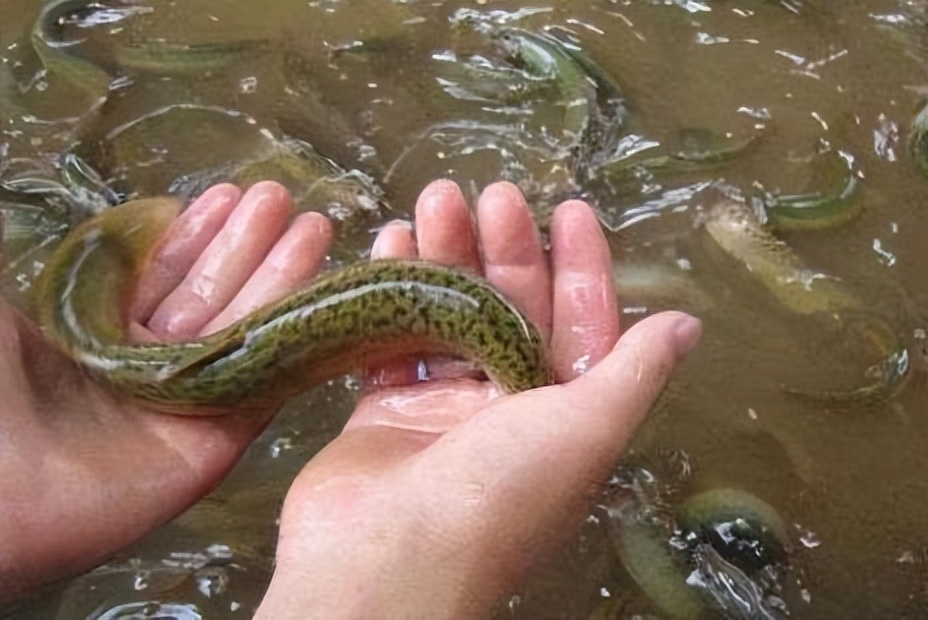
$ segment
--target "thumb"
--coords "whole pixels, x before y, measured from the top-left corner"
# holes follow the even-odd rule
[[[573,428],[571,436],[576,441],[587,444],[597,454],[611,462],[618,458],[660,395],[674,369],[698,342],[701,335],[701,322],[692,316],[679,312],[663,312],[639,322],[622,335],[611,352],[590,371],[564,386],[565,398],[570,401],[573,409],[583,416],[583,424],[576,424],[576,419],[571,420]]]
[[[504,540],[494,541],[503,546],[537,550],[560,542],[557,538],[571,533],[587,513],[590,502],[663,389],[673,369],[699,339],[702,324],[696,319],[680,312],[667,312],[645,319],[624,333],[610,353],[590,371],[567,384],[551,386],[503,399],[441,438],[429,453],[423,453],[420,465],[438,478],[446,498],[461,495],[467,502],[443,502],[435,521],[446,523],[497,523]],[[454,514],[461,509],[468,514]],[[503,526],[513,518],[518,521]]]

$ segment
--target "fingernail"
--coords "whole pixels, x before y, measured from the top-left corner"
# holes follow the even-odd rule
[[[452,179],[440,178],[429,183],[426,189],[430,191],[451,192],[460,192],[460,186],[454,181]]]
[[[386,229],[391,228],[396,228],[411,232],[413,229],[413,224],[407,220],[394,219],[387,223],[381,230],[373,242],[370,255],[372,259],[382,258],[385,252],[384,244],[391,243],[386,239],[390,233],[384,234]]]
[[[676,323],[674,327],[674,338],[678,357],[683,358],[696,346],[700,339],[702,330],[702,325],[700,320],[688,315],[683,315]]]

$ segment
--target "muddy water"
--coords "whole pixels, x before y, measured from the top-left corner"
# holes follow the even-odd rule
[[[406,2],[277,0],[261,4],[226,0],[106,2],[110,10],[68,20],[61,29],[85,57],[118,79],[100,105],[90,79],[36,75],[41,66],[28,42],[38,3],[25,0],[0,0],[3,179],[27,161],[51,171],[63,152],[77,153],[99,170],[110,187],[128,198],[177,191],[177,180],[253,157],[264,139],[298,138],[343,168],[368,174],[384,191],[381,204],[365,212],[330,212],[341,224],[334,261],[362,256],[376,229],[390,218],[409,217],[418,189],[437,176],[456,178],[470,195],[500,176],[520,181],[535,198],[541,223],[556,200],[580,194],[594,203],[612,246],[628,324],[653,311],[680,307],[704,318],[705,338],[647,423],[576,544],[538,572],[498,616],[520,618],[629,618],[658,611],[623,567],[609,539],[609,503],[633,487],[664,507],[705,488],[732,487],[748,490],[774,506],[789,526],[793,550],[777,590],[792,618],[924,618],[928,577],[928,437],[925,342],[928,319],[928,185],[905,147],[909,123],[922,104],[926,66],[924,5],[913,2],[772,1]],[[357,398],[357,385],[345,378],[292,401],[216,493],[98,570],[55,587],[12,617],[127,617],[153,600],[178,617],[249,618],[271,574],[277,507],[293,475],[337,431]],[[557,137],[558,107],[519,100],[517,112],[449,88],[463,59],[494,54],[463,16],[479,24],[506,23],[571,39],[620,86],[628,113],[614,159],[650,145],[651,154],[665,154],[695,137],[699,145],[749,140],[751,146],[720,167],[604,182],[601,175],[572,180],[562,172],[570,161]],[[811,272],[839,279],[860,315],[876,316],[909,351],[908,379],[887,398],[849,402],[791,397],[782,387],[825,392],[856,386],[878,358],[848,323],[797,314],[710,239],[700,223],[721,182],[752,194],[813,192],[834,187],[847,171],[828,162],[839,152],[859,181],[851,198],[860,214],[840,226],[778,233]],[[59,232],[88,213],[49,199],[48,217],[34,224],[39,233],[4,254],[3,295],[27,309],[29,284]],[[198,65],[188,57],[144,65],[121,51],[151,44],[219,44],[245,42],[233,61]]]

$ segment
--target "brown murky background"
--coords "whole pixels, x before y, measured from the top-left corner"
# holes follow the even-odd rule
[[[627,280],[625,323],[666,307],[690,310],[705,320],[704,338],[637,439],[616,480],[649,473],[669,503],[700,489],[737,486],[777,507],[795,542],[781,593],[793,619],[925,618],[928,573],[928,410],[924,351],[928,312],[928,185],[905,147],[909,123],[923,102],[926,73],[924,3],[900,1],[627,0],[504,2],[158,0],[106,1],[107,10],[62,26],[84,55],[119,79],[102,108],[87,112],[93,97],[77,80],[37,79],[40,64],[28,42],[40,3],[34,0],[0,0],[1,155],[7,162],[50,161],[66,151],[79,153],[119,191],[134,197],[168,192],[178,177],[249,155],[264,135],[299,137],[346,169],[361,169],[384,188],[384,205],[363,213],[344,213],[336,260],[362,256],[378,226],[391,218],[409,216],[416,193],[432,178],[449,174],[472,196],[511,164],[488,137],[501,117],[483,102],[457,98],[440,84],[456,58],[487,53],[481,38],[452,27],[462,8],[491,23],[506,21],[528,30],[557,27],[618,82],[628,105],[627,149],[651,141],[673,149],[690,135],[759,136],[745,153],[712,171],[636,179],[617,187],[592,180],[579,188],[596,205],[608,233],[619,276],[630,266],[650,274],[641,287]],[[101,568],[54,588],[9,617],[128,618],[145,609],[178,618],[248,618],[259,601],[272,569],[276,511],[292,477],[339,430],[358,394],[355,382],[345,379],[310,391],[285,409],[216,493]],[[849,156],[860,181],[852,199],[862,213],[842,226],[780,234],[811,271],[839,278],[865,314],[878,317],[909,350],[909,378],[890,399],[840,406],[790,397],[781,386],[827,390],[855,385],[877,359],[851,335],[786,309],[739,264],[710,242],[697,214],[714,198],[701,184],[723,179],[734,186],[793,194],[828,189],[836,180],[819,166],[823,149]],[[575,546],[543,567],[498,616],[520,618],[630,618],[656,610],[624,571],[608,539],[607,513],[599,506]],[[153,42],[195,44],[248,41],[240,58],[215,67],[184,70],[182,57],[162,72],[121,67],[119,50]],[[3,266],[3,295],[25,306],[30,282],[64,223],[38,222],[30,252]],[[557,188],[539,193],[539,220],[560,196]],[[531,153],[519,162],[532,171],[542,166]],[[443,143],[434,127],[452,127]]]

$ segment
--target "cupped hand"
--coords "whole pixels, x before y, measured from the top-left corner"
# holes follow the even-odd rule
[[[0,539],[0,597],[5,601],[40,583],[85,570],[180,513],[214,487],[268,422],[273,411],[246,417],[226,416],[205,418],[167,415],[119,398],[83,375],[76,365],[53,349],[33,325],[0,300]],[[333,234],[327,218],[310,212],[291,221],[290,195],[277,183],[263,182],[251,187],[243,197],[234,185],[216,185],[204,193],[172,224],[153,260],[144,273],[130,307],[131,335],[138,340],[182,340],[220,330],[255,308],[297,290],[321,268]]]
[[[544,334],[558,384],[504,397],[487,381],[460,376],[455,365],[441,359],[426,359],[429,381],[417,381],[422,366],[411,359],[368,371],[368,390],[340,436],[308,463],[289,490],[282,513],[275,574],[257,618],[445,618],[484,617],[499,599],[514,590],[530,565],[576,533],[596,493],[655,400],[676,364],[699,339],[699,322],[681,313],[662,313],[638,323],[619,338],[618,311],[609,250],[592,210],[584,203],[571,200],[555,209],[550,230],[550,263],[521,192],[504,182],[488,187],[478,200],[475,223],[456,184],[439,180],[424,190],[416,206],[415,233],[406,223],[389,224],[377,238],[372,253],[375,257],[414,256],[478,271],[526,312]]]

